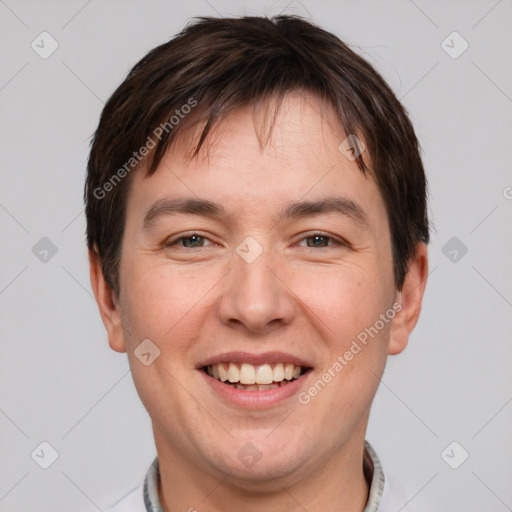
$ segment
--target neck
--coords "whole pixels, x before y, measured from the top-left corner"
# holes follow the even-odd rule
[[[364,430],[355,436],[336,451],[321,465],[303,464],[300,469],[282,477],[275,478],[270,475],[268,479],[249,486],[244,481],[238,480],[233,473],[227,475],[214,471],[206,471],[204,467],[194,464],[185,454],[177,452],[159,432],[155,431],[155,442],[159,459],[160,473],[159,494],[163,512],[187,511],[192,512],[233,512],[241,510],[245,512],[259,512],[263,509],[272,512],[302,512],[306,510],[310,512],[363,512],[368,499],[369,487],[363,471]]]

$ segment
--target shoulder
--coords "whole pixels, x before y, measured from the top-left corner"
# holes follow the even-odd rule
[[[365,441],[365,465],[372,468],[372,472],[370,490],[368,502],[364,512],[426,512],[427,510],[416,497],[417,493],[412,492],[403,485],[401,481],[383,469],[383,466],[376,452],[369,442]]]
[[[140,485],[122,497],[105,509],[105,512],[146,512],[146,508],[144,503],[143,492],[143,485]]]
[[[378,508],[375,512],[395,512],[399,510],[402,512],[427,512],[426,510],[418,500],[410,499],[415,496],[409,492],[395,480],[386,475],[382,497]]]
[[[401,510],[404,505],[405,505],[406,501],[403,489],[398,486],[395,481],[389,479],[389,475],[386,475],[384,483],[384,487],[382,497],[378,508],[376,512],[390,512],[394,510]]]

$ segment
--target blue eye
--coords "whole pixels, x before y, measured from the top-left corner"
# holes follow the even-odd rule
[[[314,233],[304,238],[301,241],[301,242],[305,240],[307,247],[314,248],[322,248],[336,246],[345,246],[348,245],[335,239],[329,236],[322,233]]]
[[[187,236],[183,236],[176,239],[165,244],[169,247],[172,246],[176,246],[181,244],[181,247],[188,248],[200,248],[205,246],[205,242],[209,240],[207,238],[197,234],[192,234]]]
[[[310,247],[325,247],[329,245],[329,240],[333,240],[331,238],[321,235],[312,235],[314,236],[306,237],[305,240],[307,240],[307,246]],[[312,241],[311,243],[309,242]]]
[[[197,249],[215,245],[213,242],[206,237],[196,233],[192,233],[188,235],[179,237],[173,240],[170,240],[165,243],[165,247],[174,247],[190,249],[198,248]],[[318,233],[313,233],[301,239],[298,245],[310,248],[346,247],[349,245],[321,232]]]

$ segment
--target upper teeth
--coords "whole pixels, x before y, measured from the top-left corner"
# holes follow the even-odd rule
[[[207,367],[207,373],[218,380],[250,385],[253,384],[270,384],[273,382],[280,382],[284,380],[291,380],[300,376],[302,368],[291,363],[278,363],[274,365],[266,364],[256,366],[246,363],[240,365],[231,362],[229,363],[218,363]]]

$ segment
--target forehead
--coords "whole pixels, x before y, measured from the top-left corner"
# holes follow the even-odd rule
[[[197,157],[190,158],[190,149],[196,142],[200,129],[180,137],[164,157],[155,173],[149,177],[139,172],[135,173],[129,196],[129,210],[146,211],[155,201],[175,197],[207,198],[221,204],[226,211],[232,208],[247,211],[251,209],[261,215],[298,199],[320,200],[328,196],[341,195],[359,206],[370,214],[382,215],[384,206],[377,187],[372,177],[363,173],[340,145],[346,138],[333,110],[311,94],[297,92],[286,95],[276,111],[276,103],[269,102],[264,105],[243,107],[225,116],[215,127]]]

